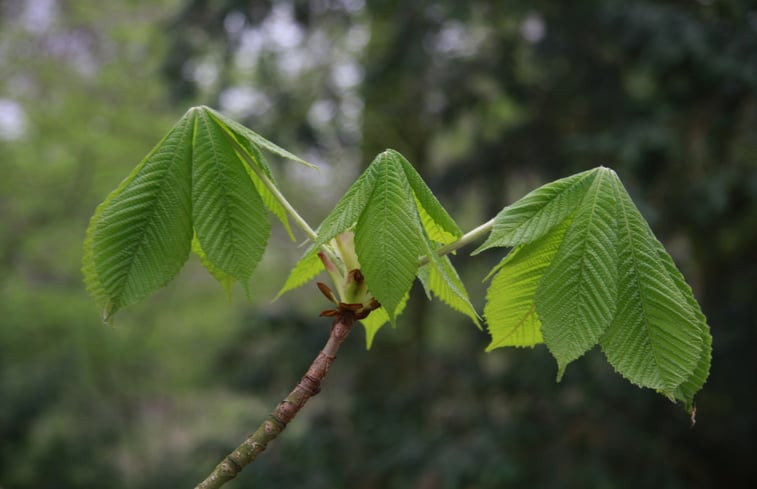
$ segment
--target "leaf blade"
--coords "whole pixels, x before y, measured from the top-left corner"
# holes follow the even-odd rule
[[[390,322],[394,323],[397,306],[414,281],[423,244],[422,232],[412,200],[408,198],[411,194],[411,190],[400,163],[395,156],[387,151],[378,156],[371,166],[376,174],[373,190],[362,212],[355,228],[355,248],[368,288],[372,294],[386,309]]]
[[[414,196],[424,228],[432,240],[445,244],[459,238],[463,233],[457,224],[447,212],[411,164],[399,153],[393,150],[386,150],[393,157],[399,160]]]
[[[366,335],[366,350],[370,350],[371,347],[377,333],[383,325],[384,325],[391,320],[384,307],[381,307],[370,312],[370,313],[367,317],[360,320],[364,327]],[[398,305],[393,314],[395,317],[400,315],[405,309],[409,296],[407,292]]]
[[[712,338],[706,318],[690,287],[661,243],[655,240],[658,255],[674,283],[679,290],[691,309],[698,324],[702,341],[702,348],[698,362],[691,374],[683,383],[678,386],[674,394],[675,398],[684,402],[686,410],[691,412],[694,406],[694,397],[699,392],[706,382],[709,375],[712,349]]]
[[[119,309],[144,297],[168,283],[178,272],[188,258],[192,236],[191,205],[191,140],[194,129],[195,111],[189,110],[132,172],[98,207],[90,222],[84,244],[83,271],[86,285],[93,297],[104,309],[104,315],[107,320]]]
[[[242,141],[246,141],[257,147],[263,148],[282,157],[309,167],[315,169],[318,167],[310,163],[277,145],[243,125],[215,110],[206,106],[201,106],[200,109],[225,126],[234,133],[239,136]],[[266,173],[270,176],[270,168],[268,168]]]
[[[302,286],[313,278],[325,269],[324,265],[315,248],[310,248],[303,255],[291,271],[284,284],[276,296],[277,299],[286,292]]]
[[[611,170],[599,169],[576,210],[561,245],[544,275],[536,291],[536,309],[542,323],[542,333],[546,344],[558,363],[558,380],[562,375],[567,364],[581,356],[598,342],[600,337],[614,317],[617,280],[617,256],[615,250],[615,199],[614,188],[611,184]]]
[[[550,265],[562,242],[565,232],[570,224],[569,218],[551,232],[526,245],[520,245],[514,249],[493,269],[494,277],[487,291],[487,299],[484,314],[492,341],[487,347],[486,352],[504,346],[531,347],[544,342],[541,330],[541,322],[536,310],[535,293],[545,271]]]
[[[448,256],[439,256],[428,238],[424,235],[425,245],[425,254],[431,258],[428,266],[428,270],[426,274],[417,273],[418,277],[422,282],[428,293],[430,292],[452,309],[469,317],[480,330],[481,328],[479,316],[471,302],[467,291],[455,268],[452,264]]]
[[[263,202],[222,128],[214,123],[208,112],[200,112],[197,117],[197,129],[193,144],[192,184],[193,218],[197,238],[208,260],[219,270],[239,281],[249,293],[249,280],[265,249],[271,228]]]
[[[288,218],[287,211],[257,173],[250,165],[254,165],[273,185],[277,185],[276,180],[267,161],[257,145],[249,136],[250,130],[238,123],[207,107],[202,108],[209,115],[212,121],[222,129],[225,133],[253,183],[264,204],[279,220],[286,230],[291,240],[295,240]]]
[[[619,373],[635,384],[660,390],[672,398],[677,387],[688,380],[700,361],[702,346],[701,321],[692,309],[693,296],[689,299],[683,296],[681,279],[671,277],[672,261],[661,260],[661,252],[666,255],[644,219],[638,211],[620,182],[616,178],[615,186],[619,197],[618,218],[619,291],[617,315],[600,342],[606,357]]]
[[[376,166],[372,163],[351,186],[330,212],[324,219],[317,229],[318,238],[314,243],[314,247],[318,248],[324,245],[339,234],[354,226],[362,214],[373,192],[376,178]]]

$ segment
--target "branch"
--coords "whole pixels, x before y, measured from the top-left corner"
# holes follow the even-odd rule
[[[195,489],[216,489],[232,479],[248,464],[254,460],[259,454],[265,450],[269,442],[276,438],[296,415],[309,399],[320,391],[320,383],[325,377],[341,345],[348,335],[356,318],[352,312],[344,310],[334,321],[328,340],[300,381],[286,398],[281,402],[252,435],[245,440],[232,452],[223,459],[206,479],[195,487]]]

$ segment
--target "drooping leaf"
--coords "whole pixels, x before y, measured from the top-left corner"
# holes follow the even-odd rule
[[[421,222],[423,228],[430,239],[436,243],[447,244],[457,240],[463,233],[453,233],[447,230],[443,227],[435,220],[431,216],[426,210],[426,209],[418,199],[414,198],[416,206]]]
[[[697,322],[702,342],[702,347],[697,365],[686,381],[679,385],[673,397],[684,402],[686,408],[690,413],[693,408],[694,396],[704,385],[709,375],[712,345],[712,340],[706,318],[701,309],[684,277],[678,269],[670,256],[659,241],[655,239],[654,243],[657,249],[658,256],[667,270],[671,278],[688,304]]]
[[[616,308],[617,280],[616,224],[616,197],[613,182],[614,173],[609,169],[600,168],[577,208],[560,246],[536,291],[537,312],[542,322],[542,332],[546,344],[558,363],[560,377],[568,363],[579,357],[596,344],[613,319]]]
[[[511,247],[531,242],[546,234],[570,215],[581,202],[585,193],[596,177],[601,169],[597,168],[579,173],[547,184],[534,190],[511,205],[506,207],[496,216],[493,228],[487,240],[477,249],[472,254],[476,254],[493,247]]]
[[[540,322],[535,303],[535,293],[545,271],[549,266],[562,241],[571,220],[568,218],[547,234],[526,245],[520,245],[511,251],[490,273],[495,275],[487,292],[487,300],[484,313],[492,339],[487,351],[503,346],[530,347],[543,342]]]
[[[566,365],[598,342],[609,361],[620,374],[636,384],[656,389],[670,398],[683,401],[687,409],[692,410],[694,397],[708,377],[712,343],[705,317],[684,278],[633,203],[614,171],[599,168],[548,185],[552,190],[538,189],[523,198],[529,202],[517,202],[500,212],[502,226],[495,237],[487,241],[492,247],[521,242],[489,275],[497,273],[488,291],[485,314],[493,339],[488,349],[506,345],[532,345],[543,339],[558,362],[560,376]]]
[[[441,257],[437,254],[429,240],[425,238],[425,254],[431,258],[429,264],[423,268],[428,269],[424,287],[433,294],[453,309],[469,317],[480,330],[481,328],[479,317],[457,272],[448,256]],[[420,279],[422,274],[418,274]]]
[[[211,274],[219,280],[228,292],[234,280],[239,280],[247,288],[249,278],[265,247],[270,230],[265,208],[272,211],[292,235],[269,165],[260,151],[260,146],[297,162],[307,163],[232,120],[207,107],[196,107],[189,110],[167,135],[103,203],[96,209],[85,238],[82,270],[89,291],[103,307],[107,318],[120,308],[145,296],[166,284],[179,270],[193,248]]]
[[[274,195],[269,188],[253,170],[246,163],[244,166],[258,193],[267,209],[273,213],[277,217],[284,227],[291,240],[296,241],[288,219],[287,211],[281,203]],[[265,162],[263,155],[253,145],[248,151],[248,155],[252,156],[253,161],[260,161]],[[272,176],[268,177],[274,184],[276,183]],[[243,161],[246,159],[241,157]]]
[[[371,347],[376,334],[381,327],[389,322],[389,316],[383,306],[370,313],[367,317],[360,320],[364,327],[366,332],[366,349],[370,350]],[[393,313],[395,317],[400,315],[405,309],[409,296],[409,291],[402,299]]]
[[[325,268],[315,249],[311,248],[306,252],[291,271],[285,283],[277,294],[276,299],[288,291],[299,287],[303,285],[320,273]]]
[[[207,112],[198,112],[193,148],[192,183],[193,220],[198,241],[208,260],[217,269],[239,281],[249,293],[249,278],[264,252],[270,232],[270,224],[267,218],[265,206],[247,172],[222,128],[216,124]]]
[[[198,256],[202,264],[222,286],[226,292],[227,298],[231,298],[233,284],[235,280],[232,276],[217,268],[208,258],[195,235],[192,240],[191,247],[192,251]]]
[[[671,265],[666,258],[661,260],[661,248],[646,222],[636,208],[621,183],[617,179],[614,183],[618,197],[618,281],[617,314],[601,340],[602,348],[609,362],[625,377],[635,384],[656,389],[674,398],[676,388],[690,378],[700,360],[702,345],[702,332],[701,321],[694,312],[689,298],[684,295],[691,296],[690,290],[682,290],[681,278],[671,276]]]
[[[354,229],[356,252],[370,292],[382,305],[390,322],[394,321],[398,303],[410,288],[416,274],[420,255],[433,249],[432,241],[440,243],[456,239],[462,233],[419,176],[402,155],[392,150],[387,150],[376,157],[369,167],[350,188],[318,228],[318,238],[313,245],[319,247],[346,230]],[[438,295],[455,308],[478,320],[463,286],[450,263],[440,261],[434,265],[438,276],[434,277]]]
[[[279,200],[262,180],[258,173],[259,171],[271,182],[275,185],[276,181],[271,170],[270,166],[260,150],[257,143],[262,137],[218,112],[206,107],[202,107],[226,134],[253,182],[266,207],[277,217],[284,226],[291,239],[295,239],[290,226],[286,210]],[[315,167],[284,150],[274,152],[274,153],[304,164],[311,167]],[[265,146],[267,149],[271,150],[270,146]],[[274,147],[279,148],[271,143]]]
[[[444,244],[453,241],[462,235],[462,231],[440,203],[411,164],[400,154],[392,151],[394,157],[398,159],[403,169],[416,201],[416,206],[427,234],[434,241]]]
[[[373,192],[376,178],[376,165],[372,164],[353,184],[326,217],[318,228],[318,237],[313,246],[317,248],[327,243],[339,234],[353,227],[365,208]]]
[[[165,137],[97,209],[90,222],[84,246],[83,271],[86,285],[92,295],[104,309],[104,316],[109,319],[117,310],[146,296],[168,283],[178,272],[188,258],[192,236],[191,170],[192,154],[191,143],[197,111],[189,110]]]
[[[373,190],[355,227],[355,247],[367,285],[372,294],[385,308],[391,323],[396,319],[394,313],[402,298],[412,285],[423,248],[422,232],[411,194],[411,189],[399,160],[394,152],[386,151],[378,156],[373,165],[375,176]]]

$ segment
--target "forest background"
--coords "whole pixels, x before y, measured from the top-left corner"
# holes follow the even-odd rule
[[[684,409],[617,376],[596,349],[570,367],[561,383],[555,384],[556,366],[544,347],[483,351],[489,339],[464,317],[426,300],[417,286],[396,329],[383,328],[368,352],[359,326],[340,353],[323,391],[232,487],[383,488],[664,488],[757,487],[756,290],[757,274],[757,8],[747,0],[550,2],[546,1],[196,0],[111,1],[81,0],[0,0],[0,489],[192,487],[257,424],[295,384],[328,335],[329,322],[317,317],[325,302],[312,284],[271,302],[302,250],[279,227],[254,277],[251,301],[238,289],[230,300],[195,260],[160,294],[121,312],[114,326],[106,326],[83,286],[79,269],[84,231],[94,209],[190,106],[204,104],[220,109],[266,137],[321,167],[320,173],[277,160],[273,169],[287,197],[316,225],[366,165],[384,148],[396,148],[411,161],[465,231],[542,183],[602,164],[615,169],[694,289],[712,328],[714,351],[710,379],[697,399],[697,423],[692,428]],[[453,258],[480,312],[486,287],[479,281],[499,257],[493,253],[471,258],[465,250]]]

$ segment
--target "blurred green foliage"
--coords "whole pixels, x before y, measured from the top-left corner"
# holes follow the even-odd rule
[[[613,373],[597,350],[570,366],[562,383],[554,384],[555,364],[544,348],[482,352],[489,339],[466,320],[414,294],[396,329],[383,329],[367,354],[360,329],[354,332],[319,395],[232,487],[473,488],[506,487],[757,487],[753,460],[757,422],[755,297],[757,225],[757,12],[749,1],[450,1],[160,0],[155,2],[7,0],[0,2],[0,394],[0,488],[191,487],[290,390],[326,338],[328,323],[315,317],[324,304],[315,290],[298,290],[270,303],[300,251],[280,228],[253,279],[253,301],[245,301],[238,290],[231,302],[195,261],[155,297],[124,311],[113,327],[105,326],[80,282],[80,245],[93,208],[141,159],[189,106],[203,103],[222,109],[263,135],[324,168],[319,174],[279,162],[274,170],[283,188],[313,225],[319,222],[365,164],[387,146],[405,153],[466,231],[540,183],[603,163],[616,170],[694,288],[713,329],[714,355],[710,380],[698,398],[698,423],[691,429],[683,411],[655,394],[635,388]],[[492,251],[473,260],[464,252],[453,258],[480,311],[484,301],[480,278],[501,257]]]

